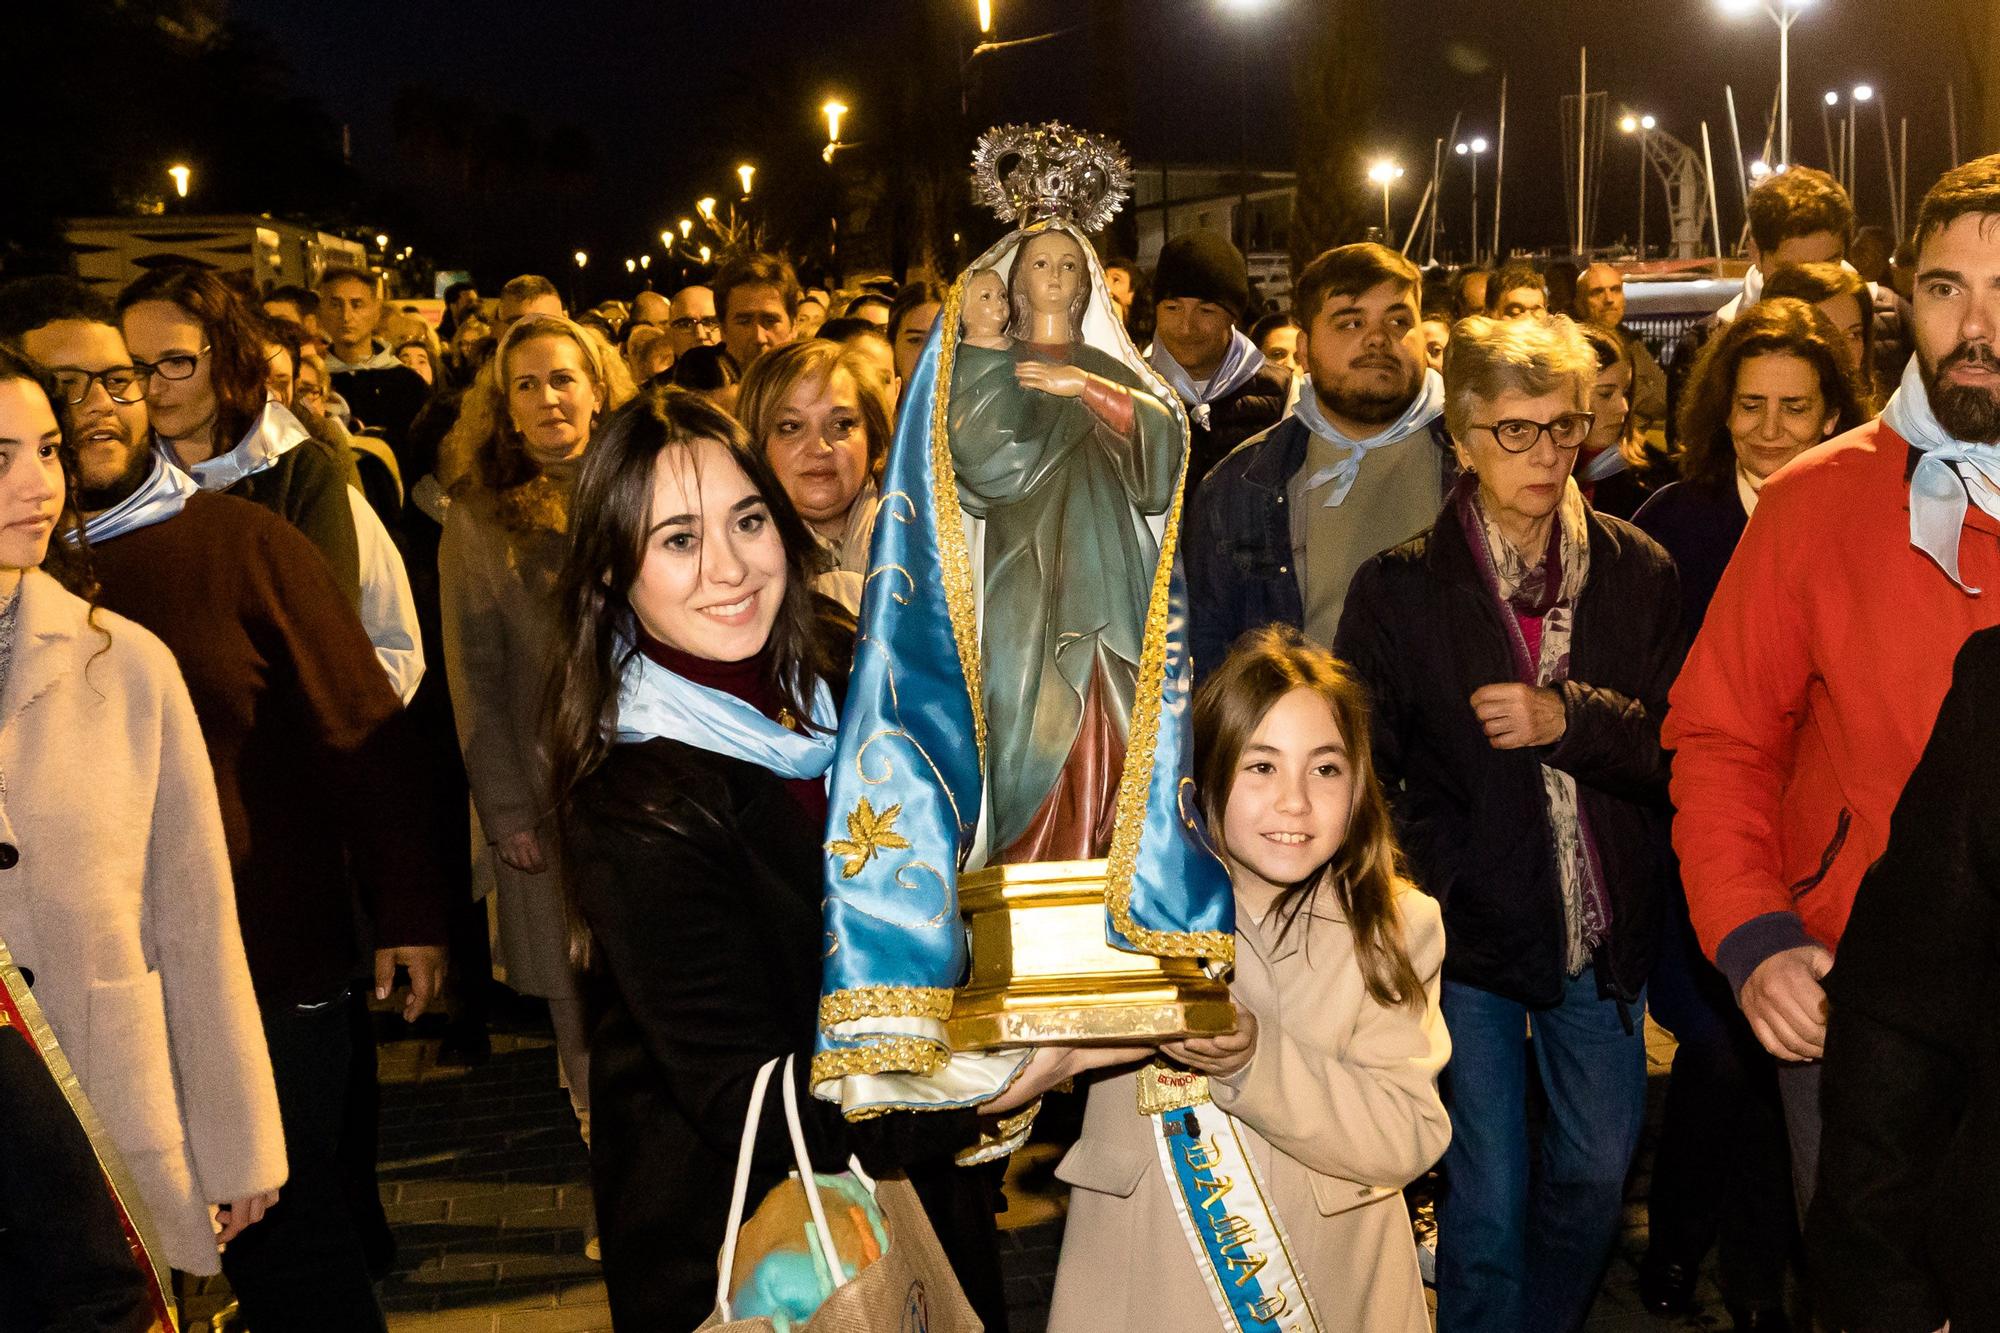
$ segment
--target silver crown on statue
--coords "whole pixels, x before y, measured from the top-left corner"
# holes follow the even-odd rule
[[[1038,126],[1009,125],[991,129],[979,139],[971,164],[980,199],[1004,221],[1025,227],[1048,222],[1061,222],[1087,234],[1103,230],[1128,197],[1133,178],[1129,161],[1114,140],[1051,122]]]

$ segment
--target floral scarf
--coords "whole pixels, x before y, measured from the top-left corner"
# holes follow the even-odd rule
[[[1543,688],[1568,679],[1576,606],[1589,575],[1589,537],[1585,501],[1574,480],[1567,482],[1544,559],[1531,564],[1506,538],[1481,501],[1475,477],[1467,475],[1454,490],[1455,510],[1488,585],[1501,606],[1517,676],[1523,683]],[[1593,839],[1581,812],[1574,778],[1545,763],[1541,770],[1564,901],[1566,973],[1575,977],[1588,965],[1593,950],[1609,936],[1610,908]],[[1538,658],[1531,661],[1518,617],[1541,617],[1543,626]]]

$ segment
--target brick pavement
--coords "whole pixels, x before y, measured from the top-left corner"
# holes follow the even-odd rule
[[[382,1181],[384,1203],[399,1240],[399,1267],[383,1289],[393,1333],[583,1333],[611,1328],[599,1270],[581,1253],[591,1224],[587,1162],[565,1094],[556,1085],[554,1051],[546,1034],[496,1034],[492,1061],[473,1071],[436,1068],[436,1041],[405,1039],[383,1044]],[[1061,1145],[1038,1142],[1018,1156],[1009,1181],[1010,1209],[1003,1217],[1002,1251],[1014,1333],[1042,1333],[1060,1243],[1063,1192],[1052,1176]],[[1671,1040],[1649,1027],[1651,1090],[1647,1140],[1628,1200],[1626,1224],[1608,1281],[1587,1326],[1588,1333],[1660,1333],[1727,1327],[1710,1271],[1702,1285],[1705,1313],[1680,1322],[1654,1319],[1636,1304],[1636,1268],[1645,1243],[1644,1191]],[[222,1298],[212,1289],[187,1303],[189,1333],[211,1333],[205,1320]]]

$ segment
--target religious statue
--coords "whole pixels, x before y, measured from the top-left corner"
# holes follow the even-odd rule
[[[1127,163],[1108,140],[1052,125],[990,131],[975,154],[975,177],[989,204],[1018,226],[954,283],[913,376],[886,468],[853,672],[829,792],[825,974],[814,1088],[858,1116],[893,1106],[974,1105],[1004,1088],[1038,1041],[1146,1041],[1234,1025],[1222,977],[1233,957],[1233,897],[1191,799],[1186,595],[1175,548],[1189,436],[1184,409],[1127,338],[1086,235],[1106,225],[1130,187]]]

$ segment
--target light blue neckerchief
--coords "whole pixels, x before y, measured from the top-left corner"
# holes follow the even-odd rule
[[[824,776],[830,767],[835,753],[837,718],[830,689],[823,680],[815,683],[811,716],[817,730],[811,734],[789,730],[734,695],[692,682],[636,651],[631,651],[620,681],[616,737],[620,744],[662,738],[759,765],[786,779],[801,780]]]
[[[94,544],[101,544],[123,535],[164,521],[180,513],[191,495],[201,490],[194,479],[155,453],[151,472],[134,492],[116,505],[85,520],[80,534]],[[65,535],[70,544],[76,544],[79,534],[76,528]]]
[[[1395,443],[1427,427],[1444,409],[1444,387],[1440,375],[1426,368],[1418,393],[1397,419],[1373,435],[1360,439],[1350,438],[1326,419],[1309,375],[1303,377],[1293,415],[1315,435],[1331,443],[1347,447],[1348,454],[1339,461],[1319,470],[1306,480],[1303,488],[1307,493],[1332,483],[1322,507],[1336,507],[1343,503],[1358,476],[1365,455],[1374,449]]]
[[[1230,342],[1217,369],[1207,382],[1205,390],[1197,389],[1194,381],[1156,337],[1148,354],[1148,362],[1171,386],[1187,408],[1190,416],[1200,428],[1207,429],[1209,424],[1209,404],[1225,397],[1250,380],[1266,363],[1264,356],[1241,330],[1232,329]]]
[[[188,469],[201,490],[220,492],[229,490],[247,477],[263,472],[276,464],[284,454],[310,438],[303,424],[286,408],[274,399],[268,399],[241,441],[228,452],[203,461]],[[162,441],[159,448],[165,452],[169,447]]]
[[[1975,596],[1982,591],[1965,583],[1959,569],[1960,536],[1969,501],[2000,520],[2000,494],[1991,488],[2000,487],[2000,444],[1962,442],[1946,433],[1933,414],[1919,359],[1911,356],[1900,383],[1881,413],[1882,423],[1923,454],[1911,477],[1909,492],[1911,544],[1931,557],[1956,584]]]

